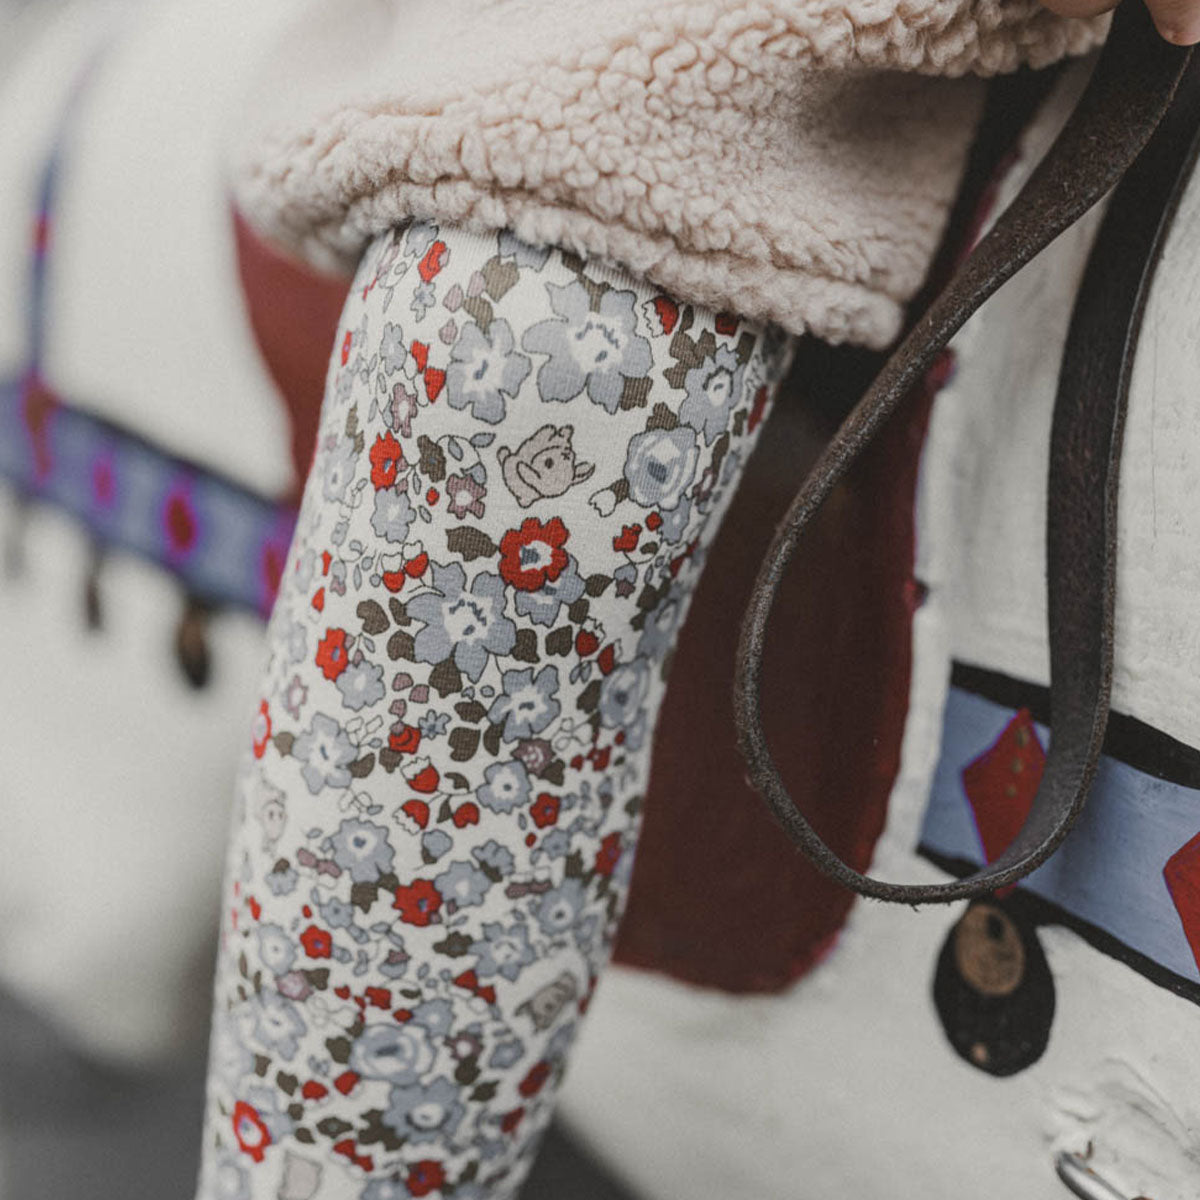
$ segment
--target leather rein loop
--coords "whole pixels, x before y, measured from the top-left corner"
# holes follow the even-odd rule
[[[912,904],[978,897],[1018,881],[1046,860],[1060,844],[1080,813],[1095,774],[1107,724],[1112,673],[1118,467],[1128,383],[1144,304],[1161,245],[1195,157],[1194,135],[1200,122],[1200,86],[1186,86],[1165,127],[1143,159],[1138,158],[1167,113],[1185,72],[1191,85],[1200,83],[1200,71],[1188,71],[1193,51],[1168,44],[1158,35],[1141,0],[1123,0],[1086,90],[1070,119],[1018,195],[915,324],[829,443],[790,504],[759,570],[741,630],[735,671],[734,706],[739,743],[753,784],[790,838],[824,873],[864,896]],[[988,866],[962,879],[927,885],[897,884],[863,875],[834,854],[792,802],[770,753],[761,721],[760,686],[767,627],[779,585],[806,528],[841,479],[965,321],[1009,279],[1113,189],[1126,174],[1095,243],[1072,319],[1061,370],[1052,431],[1047,548],[1053,734],[1041,784],[1025,824],[1013,843]]]

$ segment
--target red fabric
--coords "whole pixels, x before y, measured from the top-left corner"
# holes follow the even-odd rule
[[[332,351],[338,320],[352,280],[319,274],[305,265],[283,255],[255,235],[242,218],[233,213],[238,270],[246,310],[261,353],[287,407],[291,428],[291,448],[298,496],[311,462],[319,420],[326,370]]]

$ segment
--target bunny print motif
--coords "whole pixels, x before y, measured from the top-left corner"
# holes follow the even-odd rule
[[[539,499],[560,496],[573,486],[590,478],[595,470],[593,463],[578,463],[571,442],[574,428],[570,425],[559,427],[549,423],[538,429],[514,450],[502,447],[497,451],[497,458],[501,465],[504,482],[521,507],[527,507]]]

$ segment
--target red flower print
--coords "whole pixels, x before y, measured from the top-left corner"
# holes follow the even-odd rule
[[[426,828],[429,818],[429,805],[423,801],[414,799],[406,802],[402,807],[403,812],[422,829]]]
[[[440,271],[444,264],[444,257],[448,248],[444,241],[438,240],[431,245],[419,264],[418,269],[422,279],[428,284]]]
[[[255,1108],[243,1101],[237,1101],[231,1118],[234,1135],[241,1150],[248,1155],[257,1163],[262,1162],[265,1148],[272,1143],[270,1133]]]
[[[331,934],[314,925],[310,925],[300,936],[300,940],[309,958],[330,958],[332,951],[332,939]]]
[[[429,561],[427,552],[421,550],[406,559],[400,554],[380,556],[381,580],[390,592],[400,592],[408,579],[417,579],[425,574]]]
[[[550,1064],[544,1059],[534,1065],[519,1085],[518,1089],[521,1095],[527,1098],[536,1095],[544,1085],[550,1074]]]
[[[346,648],[346,631],[340,628],[327,628],[325,636],[318,644],[315,660],[316,665],[320,667],[326,679],[332,681],[336,680],[348,665],[348,656]]]
[[[412,1196],[422,1197],[442,1187],[446,1179],[445,1172],[441,1164],[435,1160],[422,1160],[412,1165],[405,1182]]]
[[[423,378],[426,394],[431,403],[435,402],[445,383],[446,374],[445,370],[429,367],[423,372]]]
[[[500,1126],[501,1131],[505,1133],[513,1133],[518,1127],[525,1114],[525,1108],[522,1106],[505,1114],[501,1121]]]
[[[524,520],[519,530],[508,530],[500,541],[501,557],[499,567],[500,577],[520,591],[537,591],[548,581],[556,580],[568,563],[568,556],[563,546],[570,534],[560,518],[556,517],[545,523],[531,517]]]
[[[428,795],[436,792],[440,784],[440,774],[426,755],[407,762],[400,771],[411,789],[423,795]]]
[[[374,1159],[369,1155],[358,1155],[354,1138],[346,1138],[334,1144],[332,1148],[334,1152],[347,1158],[355,1165],[368,1172],[374,1169]]]
[[[679,311],[677,303],[666,296],[659,296],[647,303],[653,312],[656,319],[651,321],[652,326],[663,335],[671,335],[678,321]]]
[[[342,342],[340,355],[341,365],[345,366],[347,365],[353,340],[352,331],[346,331]]]
[[[430,924],[438,912],[442,902],[441,896],[431,881],[418,879],[408,886],[401,886],[395,889],[395,901],[392,907],[399,911],[403,922],[418,926],[426,926]]]
[[[556,823],[559,815],[560,798],[548,793],[540,793],[529,811],[536,826],[542,828]]]
[[[272,728],[268,701],[264,699],[261,703],[252,728],[253,750],[255,757],[261,759],[264,755],[271,736]]]
[[[604,838],[594,860],[594,869],[597,874],[604,876],[611,876],[619,860],[621,852],[621,837],[619,833],[613,832]]]
[[[622,552],[627,552],[636,550],[642,530],[642,526],[636,523],[632,525],[623,525],[621,534],[613,539],[613,549]]]
[[[391,487],[395,484],[398,474],[404,463],[403,449],[392,432],[388,431],[376,438],[369,455],[371,466],[371,481],[377,491]]]
[[[477,975],[474,970],[468,970],[455,977],[453,981],[456,985],[470,991],[490,1004],[495,1003],[496,998],[495,989],[490,986],[483,987],[479,985]]]
[[[460,829],[464,828],[469,825],[478,825],[480,817],[479,808],[474,802],[467,802],[454,811],[452,819],[455,826]]]
[[[321,1099],[328,1095],[328,1090],[321,1082],[314,1080],[309,1080],[302,1086],[301,1093],[304,1099],[312,1101]]]
[[[418,727],[404,723],[398,731],[389,733],[389,748],[398,753],[415,753],[419,747],[421,740],[421,733]]]
[[[375,987],[367,987],[364,992],[364,997],[371,1006],[386,1009],[390,1008],[391,1004],[391,993],[390,989]]]

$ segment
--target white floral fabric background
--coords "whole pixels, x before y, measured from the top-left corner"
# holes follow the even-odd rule
[[[676,634],[714,534],[791,352],[785,335],[679,303],[624,274],[500,236],[414,223],[377,239],[364,257],[337,336],[316,454],[269,639],[269,662],[238,791],[228,867],[211,1055],[200,1200],[387,1200],[427,1196],[474,1200],[514,1196],[524,1176],[624,907],[655,725]]]

